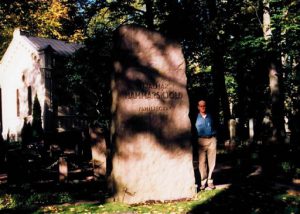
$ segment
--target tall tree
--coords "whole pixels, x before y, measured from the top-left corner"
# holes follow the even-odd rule
[[[272,32],[271,27],[270,0],[263,0],[263,34],[266,41],[270,46],[271,44],[271,49],[268,55],[267,66],[268,73],[269,79],[270,105],[267,110],[264,120],[266,124],[270,130],[270,135],[268,139],[269,142],[282,142],[284,135],[284,125],[283,112],[284,107],[283,103],[282,94],[280,86],[281,86],[281,82],[280,69],[282,68],[280,56],[281,53],[277,44],[277,38],[273,35],[277,32]],[[279,31],[282,29],[274,29]]]
[[[15,27],[20,27],[24,30],[28,30],[34,34],[38,32],[37,21],[36,21],[38,16],[37,14],[44,10],[47,6],[47,1],[43,0],[42,1],[34,0],[24,1],[20,0],[12,1],[6,0],[2,0],[0,6],[0,21],[1,19],[0,26],[0,56],[2,56],[10,41],[12,37],[13,32]]]
[[[222,109],[223,115],[223,121],[224,131],[223,136],[226,141],[229,137],[229,133],[228,122],[230,118],[229,102],[226,88],[225,83],[225,65],[224,61],[225,51],[225,43],[223,37],[224,31],[218,27],[221,27],[220,21],[221,17],[220,18],[221,13],[219,12],[218,1],[214,0],[215,1],[207,1],[208,8],[209,14],[209,21],[211,25],[209,36],[210,36],[211,59],[212,61],[212,69],[214,80],[215,107],[215,111],[218,112]]]
[[[52,0],[45,11],[41,11],[39,15],[38,20],[39,36],[56,38],[57,39],[69,41],[82,41],[84,38],[84,31],[83,33],[84,22],[83,18],[80,12],[81,8],[80,8],[77,0],[67,0],[63,1],[57,0]]]
[[[29,32],[35,36],[58,39],[73,42],[82,42],[86,35],[86,26],[90,19],[96,12],[95,8],[99,5],[99,1],[81,0],[53,0],[49,1],[43,0],[40,1],[36,0],[30,0],[26,1],[18,0],[15,1],[3,0],[0,5],[0,17],[1,21],[0,26],[0,55],[2,55],[10,42],[14,28],[18,27]]]

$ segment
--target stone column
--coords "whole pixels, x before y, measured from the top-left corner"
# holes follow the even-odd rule
[[[116,31],[114,41],[114,75],[112,81],[112,116],[111,138],[113,145],[113,157],[112,161],[113,167],[111,177],[115,193],[114,200],[129,203],[137,203],[152,200],[173,200],[193,197],[195,193],[195,182],[192,161],[192,149],[190,140],[191,134],[191,124],[188,116],[189,110],[189,102],[186,87],[185,61],[179,44],[164,37],[159,33],[137,26],[127,25],[121,27]]]

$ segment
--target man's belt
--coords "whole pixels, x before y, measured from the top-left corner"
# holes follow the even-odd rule
[[[211,138],[216,136],[214,135],[210,135],[206,136],[199,136],[199,138]]]

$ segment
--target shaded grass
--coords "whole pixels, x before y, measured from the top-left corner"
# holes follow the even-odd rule
[[[63,213],[115,213],[119,212],[124,213],[124,212],[137,213],[187,213],[188,211],[201,204],[211,201],[213,197],[225,190],[220,190],[206,191],[197,194],[194,199],[190,200],[176,202],[144,203],[145,204],[128,205],[123,203],[113,202],[103,204],[95,202],[77,202],[67,193],[57,193],[55,195],[48,193],[35,193],[30,197],[25,197],[19,194],[9,194],[5,193],[0,195],[0,210],[8,212],[11,211],[19,211],[23,210],[32,212],[33,213],[56,213],[54,212]],[[46,205],[52,203],[52,205]]]
[[[240,195],[238,195],[230,189],[221,189],[210,191],[199,192],[194,199],[185,201],[158,203],[148,203],[132,205],[122,204],[124,203],[113,202],[104,204],[96,203],[75,203],[73,204],[69,203],[58,205],[40,207],[35,213],[202,213],[211,210],[212,212],[219,211],[215,213],[222,213],[222,209],[226,213],[235,213],[239,211],[246,213],[299,213],[300,199],[299,195],[292,195],[288,193],[281,194],[282,191],[268,191],[268,193],[255,189],[250,189],[246,188],[247,192],[251,197]],[[224,193],[227,197],[220,201],[218,198],[223,197]],[[252,207],[247,209],[247,204]],[[256,199],[262,201],[257,203]],[[215,208],[213,208],[209,206],[214,206]]]
[[[40,193],[36,193],[32,192],[31,194],[27,195],[22,194],[18,193],[9,193],[1,194],[0,197],[0,211],[3,210],[12,210],[17,209],[32,210],[38,208],[42,205],[49,204],[59,204],[73,201],[72,197],[69,193],[65,192],[56,193],[48,192]]]
[[[144,213],[186,213],[190,210],[197,206],[210,200],[218,194],[224,190],[214,190],[212,191],[205,191],[197,194],[193,200],[176,202],[156,203],[148,203],[132,205],[123,204],[123,203],[114,202],[103,204],[88,203],[67,205],[49,206],[40,209],[35,213],[50,213],[54,212],[71,213],[115,213],[119,212]]]
[[[100,182],[94,181],[96,182],[92,182],[81,184],[62,184],[58,185],[54,183],[40,184],[32,184],[28,183],[20,185],[12,185],[6,184],[0,185],[0,213],[22,212],[31,213],[37,210],[41,207],[49,205],[56,205],[68,203],[74,203],[80,201],[94,201],[103,202],[107,194],[100,189],[103,188],[103,184]]]
[[[231,152],[224,150],[218,154],[218,161],[225,164],[233,167],[229,169],[221,171],[215,174],[215,178],[216,184],[230,183],[232,184],[229,189],[199,192],[193,200],[185,201],[158,203],[148,203],[136,205],[129,205],[121,203],[103,203],[106,197],[105,184],[95,184],[87,186],[72,185],[68,185],[62,188],[52,188],[47,185],[42,188],[35,187],[35,191],[30,184],[24,185],[19,189],[6,186],[0,194],[0,213],[106,213],[206,213],[294,213],[300,213],[300,201],[299,188],[295,187],[296,188],[293,194],[288,192],[289,188],[283,186],[279,188],[274,187],[272,181],[279,182],[275,174],[268,175],[247,176],[257,169],[254,165],[261,165],[261,153],[261,148],[252,147],[250,148],[239,148]],[[279,167],[275,172],[285,178],[291,178],[294,171],[292,161],[284,156],[276,162]],[[288,154],[287,157],[294,157]],[[286,179],[282,181],[290,181]]]
[[[223,211],[231,213],[239,210],[248,213],[262,213],[266,212],[269,213],[299,213],[300,202],[300,198],[298,194],[294,195],[289,193],[282,193],[282,191],[270,191],[265,192],[258,188],[257,189],[249,187],[241,187],[240,192],[236,189],[219,189],[211,191],[204,191],[199,193],[191,200],[172,202],[149,203],[130,205],[122,203],[114,202],[107,203],[79,201],[75,199],[67,192],[55,193],[46,192],[42,193],[31,193],[29,197],[21,194],[11,193],[0,193],[0,212],[7,213],[16,213],[20,212],[25,213],[197,213],[211,210],[214,214],[214,211]],[[257,198],[260,202],[256,201]]]
[[[292,195],[287,193],[287,194],[276,195],[275,198],[277,200],[282,202],[286,204],[286,206],[284,210],[284,213],[300,213],[300,196],[298,195]]]

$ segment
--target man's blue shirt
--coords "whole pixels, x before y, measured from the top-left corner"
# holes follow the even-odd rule
[[[197,131],[198,137],[205,136],[211,136],[216,134],[216,132],[213,127],[213,123],[212,118],[210,114],[206,114],[206,116],[205,118],[199,113],[197,117],[196,124],[195,124]]]

